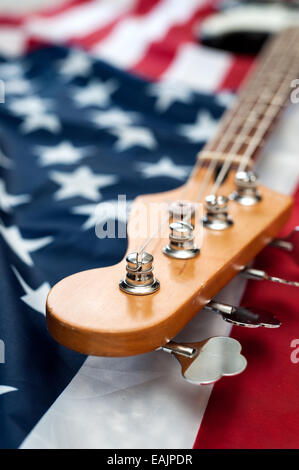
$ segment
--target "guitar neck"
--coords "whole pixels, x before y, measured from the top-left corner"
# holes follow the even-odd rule
[[[237,100],[234,106],[226,112],[220,124],[219,130],[215,138],[206,145],[199,155],[200,163],[207,163],[214,161],[222,163],[229,160],[230,165],[241,170],[251,166],[252,162],[263,146],[280,113],[289,101],[291,83],[298,73],[299,69],[299,51],[297,46],[299,39],[299,28],[286,29],[273,39],[269,40],[251,72],[242,86]]]

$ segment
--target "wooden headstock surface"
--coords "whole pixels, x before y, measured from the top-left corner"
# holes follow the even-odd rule
[[[69,348],[86,354],[106,356],[124,356],[135,355],[153,350],[163,345],[177,334],[251,259],[275,237],[286,222],[290,214],[291,198],[260,186],[262,201],[251,207],[244,207],[231,200],[229,207],[235,225],[224,231],[218,232],[197,226],[196,230],[203,230],[203,241],[200,255],[195,258],[187,260],[172,259],[163,254],[162,249],[168,239],[169,229],[168,224],[164,227],[163,236],[152,240],[148,251],[154,256],[154,272],[161,285],[160,289],[153,294],[144,296],[129,295],[119,290],[119,282],[125,275],[125,260],[114,266],[80,272],[58,282],[50,292],[47,301],[47,326],[52,336],[59,342]],[[162,203],[179,200],[183,187],[169,192],[139,197],[133,205],[128,227],[130,233],[130,228],[146,222],[140,215],[134,215],[134,205],[142,202],[147,205],[151,203]],[[185,188],[184,199],[194,201],[206,170],[200,167],[190,178]],[[234,172],[231,172],[221,188],[221,194],[229,196],[234,189]],[[128,253],[136,251],[145,239],[132,237],[128,243]]]

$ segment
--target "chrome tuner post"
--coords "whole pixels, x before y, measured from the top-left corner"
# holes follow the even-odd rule
[[[205,227],[213,230],[224,230],[232,226],[233,222],[230,218],[228,214],[228,198],[225,196],[217,196],[214,194],[210,194],[205,198],[206,206],[206,214],[203,219],[203,223]]]
[[[235,325],[254,328],[258,327],[275,328],[279,327],[282,323],[271,314],[271,313],[257,309],[254,310],[239,306],[233,306],[215,301],[210,301],[204,308],[207,310],[209,310],[221,315],[224,320]]]
[[[153,256],[145,251],[140,254],[135,252],[129,254],[126,258],[127,265],[126,266],[126,277],[120,281],[119,285],[120,289],[126,293],[136,295],[146,295],[151,294],[155,292],[159,289],[160,285],[159,281],[154,277],[153,272]]]
[[[170,224],[174,222],[179,222],[181,221],[186,222],[193,226],[194,229],[195,227],[195,204],[191,202],[187,201],[176,201],[169,206],[169,222]]]
[[[172,354],[181,364],[183,378],[189,382],[196,385],[202,385],[215,383],[223,376],[233,376],[243,372],[247,365],[246,358],[241,353],[241,346],[239,342],[231,337],[212,337],[199,342],[180,344],[170,341],[159,349]]]
[[[182,221],[172,222],[169,227],[170,227],[169,244],[163,247],[163,253],[168,256],[173,258],[180,259],[189,259],[194,257],[198,255],[200,251],[198,247],[195,245],[193,232],[194,230],[194,226],[186,222]]]
[[[273,240],[270,244],[272,246],[282,249],[290,254],[294,262],[298,265],[299,265],[299,226],[296,226],[290,234],[283,238],[278,238]]]
[[[240,171],[236,173],[235,182],[237,187],[236,191],[231,194],[230,199],[231,199],[245,206],[250,206],[254,205],[259,202],[262,198],[257,188],[258,181],[257,177],[253,171],[250,170],[246,171]]]

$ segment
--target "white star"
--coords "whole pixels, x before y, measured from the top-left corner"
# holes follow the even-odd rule
[[[114,107],[107,110],[101,111],[96,111],[92,113],[91,117],[94,123],[100,128],[110,128],[122,126],[127,126],[133,123],[136,118],[138,117],[138,113],[134,112],[126,112],[119,108]]]
[[[0,77],[3,79],[8,79],[17,77],[22,75],[29,68],[27,67],[29,66],[25,67],[19,63],[7,63],[5,64],[1,64],[0,67]]]
[[[12,208],[16,206],[24,203],[29,201],[30,200],[30,196],[25,194],[21,195],[11,195],[6,192],[5,185],[3,180],[0,180],[0,206],[4,211],[9,212],[10,212]]]
[[[73,146],[71,142],[64,141],[59,144],[55,146],[39,146],[35,147],[35,151],[40,157],[39,161],[41,166],[45,166],[57,164],[71,164],[76,163],[80,161],[88,155],[93,149],[91,146],[87,147],[77,147]]]
[[[4,155],[4,154],[0,149],[0,167],[2,167],[8,169],[13,167],[13,164],[12,160],[11,160]]]
[[[205,141],[212,137],[215,131],[218,124],[217,119],[214,119],[207,111],[203,111],[198,113],[196,121],[194,124],[187,124],[179,126],[179,131],[192,142],[198,142]]]
[[[40,129],[44,129],[51,132],[56,133],[61,130],[61,125],[60,121],[56,115],[52,114],[36,114],[34,115],[30,115],[25,117],[24,121],[21,123],[19,128],[22,133],[29,133]]]
[[[145,178],[159,177],[163,176],[183,180],[187,177],[190,171],[191,166],[181,165],[174,164],[170,158],[166,157],[162,157],[159,161],[155,163],[141,162],[136,165],[139,170]]]
[[[193,91],[179,83],[167,82],[165,81],[156,83],[150,85],[148,89],[148,94],[157,97],[156,106],[157,110],[161,112],[165,111],[174,103],[178,101],[186,103],[192,102]]]
[[[226,91],[224,91],[215,95],[215,98],[218,104],[226,108],[227,107],[231,107],[234,102],[236,98],[235,94],[231,93],[233,92]]]
[[[132,205],[132,201],[114,200],[109,200],[101,203],[89,204],[85,205],[77,206],[72,209],[72,213],[80,215],[84,215],[88,216],[88,218],[83,225],[82,228],[86,230],[98,224],[103,223],[110,219],[118,220],[120,222],[126,223],[131,205]]]
[[[43,247],[52,242],[53,238],[50,236],[37,239],[23,239],[20,232],[18,227],[14,226],[6,227],[1,224],[0,227],[0,232],[6,242],[21,260],[28,265],[32,267],[33,263],[30,253],[38,250]]]
[[[49,284],[45,282],[40,287],[35,290],[29,287],[28,285],[21,276],[14,266],[11,266],[14,272],[25,293],[21,298],[24,303],[25,303],[33,309],[44,315],[46,314],[45,309],[47,296],[49,292],[50,288]]]
[[[40,115],[46,112],[52,105],[52,101],[48,99],[42,98],[35,96],[27,96],[29,97],[15,98],[9,103],[8,108],[17,116],[30,116],[39,114]]]
[[[29,81],[22,78],[15,78],[5,82],[5,93],[15,95],[20,95],[28,93],[33,91],[32,85]]]
[[[139,146],[151,149],[155,148],[158,145],[152,133],[149,129],[142,127],[123,127],[116,129],[111,129],[110,132],[115,135],[118,139],[115,146],[118,151],[122,151],[134,146]]]
[[[17,388],[9,386],[1,385],[0,388],[0,395],[11,392],[19,390]]]
[[[99,189],[113,184],[117,181],[117,177],[113,175],[97,175],[92,172],[91,169],[85,166],[82,166],[70,173],[52,171],[50,174],[51,179],[62,187],[55,193],[54,197],[59,200],[79,196],[95,201],[102,197]]]
[[[110,102],[110,95],[119,87],[115,80],[109,80],[105,82],[102,82],[98,80],[92,80],[87,86],[79,88],[73,89],[73,98],[76,102],[78,106],[82,107],[91,106],[107,106]]]
[[[78,76],[86,76],[90,73],[93,62],[92,58],[86,53],[79,51],[73,51],[70,52],[66,58],[60,61],[59,66],[59,72],[66,77],[70,78]]]

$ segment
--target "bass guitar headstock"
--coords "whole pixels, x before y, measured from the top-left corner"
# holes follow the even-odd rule
[[[174,236],[168,222],[162,226],[159,236],[153,237],[147,248],[151,256],[143,254],[136,265],[134,278],[134,254],[144,242],[144,237],[130,237],[126,260],[114,266],[80,272],[60,281],[50,292],[47,302],[47,322],[50,333],[63,345],[86,354],[108,356],[122,356],[135,355],[154,350],[165,345],[173,337],[203,308],[208,305],[218,291],[222,288],[236,275],[241,272],[262,248],[271,242],[286,222],[291,211],[291,198],[260,186],[261,201],[256,205],[244,206],[233,200],[229,202],[231,226],[224,230],[214,230],[199,223],[194,229],[195,235],[192,243],[201,250],[194,257],[180,256],[168,256],[164,249],[174,240],[169,239],[169,233]],[[193,201],[200,185],[205,176],[206,169],[199,169],[194,174],[185,187],[166,193],[139,197],[133,205],[128,225],[128,233],[142,233],[141,228],[147,226],[150,213],[154,225],[168,217],[167,207],[178,198],[184,188],[184,198]],[[227,197],[235,191],[234,177],[231,173],[222,187],[223,194]],[[123,287],[124,279],[129,287],[127,293]],[[135,204],[145,210],[134,209]],[[203,206],[198,205],[197,211]]]

